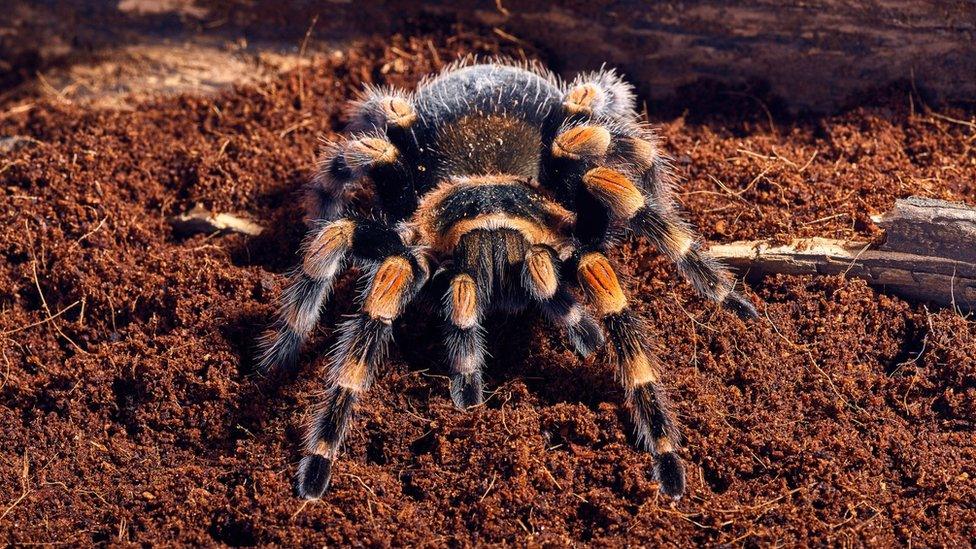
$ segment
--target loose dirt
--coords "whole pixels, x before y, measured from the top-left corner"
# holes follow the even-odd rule
[[[956,312],[905,303],[854,280],[776,276],[748,283],[763,316],[750,324],[702,301],[645,242],[627,241],[614,254],[630,281],[636,308],[650,318],[649,344],[662,358],[686,438],[683,453],[689,465],[689,494],[676,504],[659,497],[648,454],[638,452],[611,368],[602,357],[580,361],[557,333],[532,313],[490,322],[489,400],[475,412],[460,413],[451,406],[436,324],[417,311],[396,332],[397,350],[363,403],[326,501],[306,504],[294,497],[291,484],[303,421],[323,389],[322,376],[335,322],[351,309],[355,274],[345,276],[293,379],[267,380],[253,372],[253,338],[266,325],[303,231],[297,193],[313,167],[319,136],[333,136],[341,126],[342,105],[365,83],[413,86],[419,78],[464,53],[541,56],[488,32],[448,28],[368,41],[321,57],[308,67],[212,96],[159,99],[129,111],[102,110],[41,98],[0,103],[0,135],[23,138],[6,142],[0,160],[0,539],[6,542],[104,543],[459,545],[490,543],[715,544],[964,545],[976,536],[976,325]],[[910,86],[885,89],[833,116],[792,118],[782,114],[771,97],[701,83],[669,103],[647,106],[682,177],[680,197],[693,224],[712,242],[767,237],[877,235],[869,216],[889,209],[895,198],[913,195],[976,201],[976,129],[972,112],[948,109],[928,113]],[[243,214],[270,228],[258,238],[235,235],[177,238],[165,220],[199,203],[218,211]]]

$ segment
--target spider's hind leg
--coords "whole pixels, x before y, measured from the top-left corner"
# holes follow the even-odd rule
[[[650,239],[660,251],[668,257],[676,266],[680,274],[689,281],[699,294],[728,308],[743,318],[756,318],[758,314],[753,304],[744,296],[734,289],[734,280],[730,272],[718,261],[703,251],[698,237],[678,215],[675,209],[659,204],[652,204],[636,213],[632,221],[632,226],[637,233]]]
[[[659,250],[674,262],[680,274],[693,285],[699,294],[728,308],[744,318],[754,318],[758,316],[754,305],[744,296],[734,289],[735,279],[725,266],[702,250],[701,239],[683,218],[673,195],[672,171],[666,157],[660,153],[655,140],[634,136],[622,140],[623,144],[618,148],[621,159],[629,164],[638,174],[639,180],[647,195],[646,204],[630,218],[630,226],[637,233],[651,240]]]

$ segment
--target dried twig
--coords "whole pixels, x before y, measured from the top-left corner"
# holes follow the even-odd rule
[[[0,520],[2,520],[21,502],[30,494],[29,483],[29,473],[30,469],[26,450],[24,454],[22,473],[21,478],[22,492],[20,496],[14,500],[0,516]]]
[[[192,210],[182,215],[171,217],[169,221],[176,233],[181,236],[188,236],[199,233],[212,233],[226,231],[235,232],[255,236],[260,234],[265,228],[253,222],[230,214],[212,212],[198,203]]]

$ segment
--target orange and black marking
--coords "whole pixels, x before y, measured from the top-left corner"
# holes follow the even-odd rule
[[[620,137],[615,143],[616,150],[620,156],[641,171],[651,170],[660,159],[657,147],[653,141],[639,137],[627,136],[625,137]]]
[[[314,279],[321,279],[334,276],[339,264],[352,245],[353,234],[355,229],[355,224],[349,220],[340,220],[324,227],[309,243],[303,259],[302,267],[305,274]]]
[[[457,247],[463,236],[477,230],[495,230],[510,229],[518,232],[531,244],[545,244],[556,247],[561,247],[573,219],[573,215],[537,190],[513,176],[488,176],[460,180],[445,183],[424,197],[414,217],[414,223],[422,239],[438,252],[449,252]],[[511,262],[522,261],[520,256],[511,258]]]
[[[342,357],[342,361],[338,367],[336,381],[337,385],[353,391],[361,391],[366,387],[369,371],[367,360],[367,351],[364,349],[350,349],[351,352]]]
[[[602,93],[598,87],[591,83],[584,83],[573,88],[567,93],[566,98],[563,104],[568,113],[573,115],[578,114],[590,115],[593,111],[593,105],[599,98]]]
[[[621,359],[620,367],[621,380],[627,390],[632,390],[643,385],[650,383],[656,384],[660,382],[661,378],[661,374],[660,367],[655,358],[647,354],[642,347],[638,344],[624,353]]]
[[[417,115],[412,105],[403,98],[391,96],[381,100],[382,107],[387,123],[394,126],[402,128],[406,128],[412,125],[417,119]]]
[[[646,384],[633,390],[629,399],[640,443],[656,457],[656,476],[661,485],[661,489],[666,495],[677,497],[683,494],[685,489],[685,476],[684,467],[677,453],[678,430],[670,412],[670,405],[659,384]]]
[[[470,275],[463,273],[452,278],[450,289],[450,320],[453,325],[462,329],[469,329],[475,326],[478,321],[477,285]]]
[[[355,172],[362,172],[374,166],[391,164],[397,160],[399,152],[395,145],[388,140],[372,137],[364,137],[364,138],[347,142],[344,151],[345,161],[349,168]]]
[[[670,437],[665,435],[654,439],[653,443],[654,449],[654,454],[662,454],[676,451],[676,447]]]
[[[353,407],[357,399],[357,393],[342,387],[336,386],[328,392],[327,397],[321,409],[316,413],[309,431],[310,436],[306,439],[305,444],[307,451],[312,454],[331,458],[335,456],[342,435],[345,429]]]
[[[684,468],[676,452],[678,430],[662,387],[660,366],[654,357],[646,352],[642,343],[646,330],[641,319],[630,310],[625,309],[620,312],[606,316],[604,320],[608,337],[614,348],[622,384],[625,390],[640,444],[656,456],[656,475],[661,484],[661,490],[671,496],[680,496],[684,491],[685,483]]]
[[[553,251],[549,248],[542,246],[533,246],[525,257],[524,272],[523,277],[527,286],[536,298],[540,300],[546,300],[552,297],[555,293],[559,284],[559,280]]]
[[[611,211],[614,216],[621,219],[631,219],[639,210],[645,206],[645,199],[642,193],[625,174],[609,168],[597,167],[586,172],[583,177],[583,183],[590,192]]]
[[[391,256],[380,265],[370,285],[362,310],[374,319],[389,323],[400,314],[400,309],[412,283],[414,277],[412,264],[406,258],[398,256]]]
[[[626,308],[627,300],[620,285],[615,272],[608,260],[601,252],[591,252],[580,258],[577,270],[577,274],[579,282],[590,301],[594,306],[600,316],[618,313]]]
[[[552,145],[552,153],[555,157],[577,160],[585,158],[599,158],[605,156],[611,144],[611,133],[603,126],[584,125],[571,128],[558,135]]]

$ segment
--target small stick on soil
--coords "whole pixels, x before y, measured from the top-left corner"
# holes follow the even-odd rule
[[[359,482],[374,498],[377,497],[375,492],[366,484],[362,478],[354,474],[346,473],[345,476],[351,477]]]
[[[497,27],[493,27],[493,32],[499,36],[505,39],[521,45],[525,45],[526,43],[525,41]]]
[[[30,492],[29,487],[29,462],[27,453],[25,449],[23,466],[21,478],[22,489],[22,493],[16,500],[12,502],[2,514],[0,514],[0,520],[2,520],[21,502],[25,499]]]
[[[440,69],[444,65],[438,53],[436,48],[431,40],[428,39],[426,43],[433,59],[436,68]]]
[[[492,473],[493,474],[489,484],[486,490],[483,494],[479,500],[479,502],[484,500],[494,486],[497,475],[497,471]]]
[[[545,464],[540,462],[541,467],[545,474],[558,489],[562,490],[563,488],[561,484],[557,480],[549,469],[545,465]]]
[[[304,57],[310,37],[320,15],[316,14],[313,18],[304,36],[299,52],[299,65],[300,65]],[[305,72],[303,67],[299,66],[298,78],[299,82],[299,103],[304,107],[305,100],[304,85],[304,81],[303,77]]]
[[[32,263],[33,278],[44,310],[48,316],[46,322],[51,322],[57,332],[75,348],[80,354],[89,354],[63,332],[60,327],[56,322],[53,322],[55,318],[47,302],[38,279],[37,272],[37,262],[35,259]]]
[[[290,520],[294,520],[298,515],[302,513],[310,502],[312,500],[304,500],[300,507],[290,516]]]
[[[9,117],[28,112],[36,106],[32,103],[28,103],[16,106],[15,106],[0,114],[0,120],[3,120]]]
[[[976,131],[976,123],[970,121],[966,121],[947,116],[933,111],[927,113],[931,116],[944,121],[956,124],[961,125],[967,126]]]
[[[5,386],[10,375],[10,371],[11,363],[4,349],[0,349],[0,354],[3,357],[6,367],[3,380],[0,384],[0,391]]]
[[[252,236],[258,236],[264,229],[261,225],[230,214],[211,212],[198,203],[193,209],[183,215],[171,217],[168,221],[179,236],[189,236],[199,233],[214,233],[226,231],[240,233]]]
[[[0,336],[6,336],[26,330],[52,321],[59,317],[83,301],[79,300],[65,307],[55,314],[51,315],[46,318],[24,326],[0,333]]]
[[[803,173],[812,163],[815,159],[819,153],[819,151],[815,150],[813,154],[809,160],[798,170],[798,173]]]
[[[75,241],[75,245],[78,245],[86,239],[91,236],[99,230],[102,229],[101,228],[107,220],[107,216],[102,218],[102,220],[92,229],[87,232]]]

